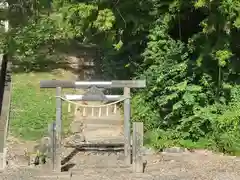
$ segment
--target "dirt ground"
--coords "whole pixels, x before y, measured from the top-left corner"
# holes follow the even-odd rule
[[[139,173],[137,174],[132,172],[132,167],[124,164],[122,152],[116,153],[96,153],[78,152],[76,149],[64,149],[64,158],[70,154],[74,156],[68,161],[64,162],[63,166],[74,172],[72,177],[62,177],[57,179],[88,180],[120,180],[124,179],[141,180],[195,180],[240,180],[240,158],[216,154],[206,151],[187,152],[177,153],[161,153],[145,155],[144,158],[147,162],[144,173]],[[8,158],[8,166],[6,170],[0,174],[0,180],[30,180],[37,179],[36,175],[46,175],[50,173],[49,168],[39,167],[31,167],[27,165],[27,161],[24,155],[24,148],[30,148],[35,144],[32,142],[21,142],[11,137],[8,144],[9,149]],[[44,179],[55,179],[47,177]]]
[[[9,137],[8,140],[8,165],[5,171],[0,174],[0,180],[34,180],[43,179],[47,180],[51,179],[74,180],[147,180],[240,180],[240,158],[216,154],[206,151],[199,151],[191,152],[187,151],[175,153],[155,153],[151,151],[144,156],[144,161],[146,162],[145,173],[133,173],[132,166],[128,166],[124,163],[123,152],[103,152],[105,153],[81,152],[72,148],[63,148],[63,159],[62,166],[63,170],[68,172],[62,172],[60,177],[53,176],[49,167],[50,166],[28,166],[28,162],[24,154],[24,150],[27,149],[31,151],[36,142],[22,142],[15,138]],[[99,136],[99,131],[89,131],[94,138]],[[37,178],[37,176],[43,176],[52,175],[51,177]],[[116,135],[118,135],[117,129],[113,129]],[[79,120],[80,116],[78,115],[75,119]],[[69,170],[73,172],[71,178]],[[112,131],[111,134],[115,134]]]

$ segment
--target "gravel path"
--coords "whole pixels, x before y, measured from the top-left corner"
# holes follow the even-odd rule
[[[144,174],[138,174],[132,173],[132,168],[126,166],[122,160],[123,154],[107,154],[109,153],[101,154],[90,154],[79,152],[66,164],[71,164],[75,165],[71,169],[74,175],[70,178],[64,177],[61,179],[82,180],[93,180],[91,179],[100,180],[120,180],[124,179],[126,180],[130,179],[135,180],[203,180],[240,180],[240,158],[225,156],[210,154],[194,153],[176,153],[178,154],[171,153],[151,155],[148,155],[144,157],[147,162]],[[20,166],[10,167],[0,175],[0,180],[29,180],[36,179],[34,176],[41,174],[48,174],[48,172],[40,168],[30,168],[26,166]]]

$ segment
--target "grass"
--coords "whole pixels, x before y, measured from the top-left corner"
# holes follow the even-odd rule
[[[70,72],[60,71],[56,71],[51,73],[19,73],[13,75],[13,82],[12,97],[10,119],[10,132],[13,136],[18,137],[25,140],[36,140],[47,134],[48,124],[55,120],[55,105],[56,101],[55,96],[55,89],[40,89],[39,84],[40,80],[63,79],[67,79],[72,78],[72,74]],[[69,125],[72,119],[71,115],[67,113],[67,103],[63,103],[63,122],[64,132],[68,133],[69,129]],[[67,90],[69,93],[75,90]],[[66,92],[66,90],[63,91]]]
[[[204,137],[195,142],[191,141],[192,140],[183,139],[176,137],[176,132],[166,131],[165,131],[161,129],[154,129],[145,133],[144,138],[144,142],[146,146],[152,147],[158,150],[162,150],[166,148],[173,147],[182,147],[190,149],[207,149],[216,151],[218,150],[214,149],[214,143],[210,138],[206,138]]]

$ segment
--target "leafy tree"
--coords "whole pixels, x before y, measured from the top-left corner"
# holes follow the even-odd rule
[[[156,137],[153,143],[155,147],[162,147],[176,144],[189,147],[204,147],[227,152],[239,152],[238,144],[239,140],[239,88],[239,53],[240,3],[236,0],[193,0],[189,1],[177,0],[113,1],[103,0],[54,0],[50,1],[44,0],[8,0],[9,10],[6,17],[11,21],[11,31],[7,34],[2,35],[0,42],[13,57],[16,63],[24,63],[25,70],[30,70],[37,64],[56,61],[56,55],[59,45],[68,45],[74,42],[82,44],[95,44],[101,52],[102,73],[105,79],[117,79],[146,78],[148,86],[143,90],[134,93],[133,104],[133,119],[144,121],[146,131]],[[5,14],[0,16],[5,18]]]

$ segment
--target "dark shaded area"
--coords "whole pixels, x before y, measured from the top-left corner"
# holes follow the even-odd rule
[[[4,91],[5,83],[6,76],[7,66],[7,57],[8,56],[4,55],[1,63],[1,67],[0,78],[0,109],[2,109],[2,103]],[[1,116],[1,112],[0,110],[0,114]]]
[[[176,40],[180,40],[186,43],[188,43],[188,39],[192,37],[195,34],[201,31],[202,31],[202,26],[201,28],[200,24],[207,16],[204,13],[199,10],[188,8],[190,9],[185,9],[185,7],[182,11],[177,14],[177,17],[173,23],[171,29],[169,33],[172,38]]]
[[[0,87],[0,114],[1,118],[0,119],[2,122],[1,121],[0,132],[0,138],[2,138],[0,142],[0,151],[2,151],[5,146],[6,139],[5,141],[5,139],[7,135],[7,133],[9,129],[9,118],[11,94],[11,63],[8,59],[8,56],[5,54],[3,57],[1,64],[1,68]]]
[[[72,152],[61,161],[61,165],[63,165],[70,161],[79,151],[78,149],[74,149]]]
[[[68,163],[70,164],[67,164],[62,167],[61,168],[61,172],[65,172],[70,170],[69,169],[73,168],[76,164],[72,163]]]
[[[44,61],[40,60],[42,61],[37,61],[33,63],[29,62],[14,63],[13,66],[13,72],[17,73],[26,72],[50,72],[55,69],[59,69],[60,68],[73,71],[74,73],[74,68],[71,68],[70,65],[72,64],[65,62],[58,62],[50,61],[46,60]]]
[[[147,165],[147,161],[143,162],[143,173],[144,173]]]
[[[54,47],[41,47],[44,49],[39,49],[39,55],[36,57],[28,57],[22,61],[13,60],[13,72],[17,73],[26,72],[51,72],[56,69],[62,69],[70,71],[76,75],[79,80],[101,80],[103,76],[103,72],[102,63],[100,56],[100,50],[97,45],[93,44],[81,44],[75,41],[67,42],[65,44],[60,42],[54,45]],[[49,53],[50,50],[51,52],[54,48],[54,53]]]
[[[71,145],[67,146],[64,147],[75,148],[79,149],[84,148],[105,148],[109,149],[114,148],[119,148],[124,147],[124,143],[113,143],[109,144],[103,143],[93,143],[89,144],[83,144],[76,146]]]

